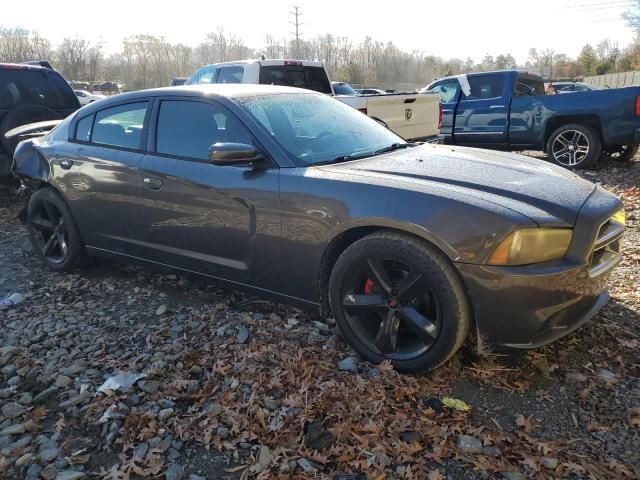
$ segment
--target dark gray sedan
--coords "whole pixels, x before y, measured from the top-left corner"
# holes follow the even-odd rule
[[[106,255],[138,260],[219,280],[334,316],[343,335],[364,358],[377,363],[388,358],[400,371],[430,370],[453,355],[473,328],[484,351],[500,347],[534,348],[568,334],[594,315],[607,302],[606,279],[619,260],[625,217],[619,199],[564,169],[523,156],[449,146],[410,144],[359,112],[327,96],[294,88],[248,85],[204,85],[134,92],[95,102],[66,119],[45,137],[23,141],[17,150],[13,169],[32,194],[23,216],[36,253],[52,269],[65,272],[78,266],[86,255]]]

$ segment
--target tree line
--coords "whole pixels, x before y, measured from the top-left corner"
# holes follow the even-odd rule
[[[207,34],[202,42],[196,46],[168,42],[164,37],[141,34],[125,38],[118,52],[106,53],[102,43],[86,39],[68,37],[56,46],[38,33],[19,27],[0,27],[0,62],[20,62],[30,60],[48,60],[69,80],[92,82],[109,80],[123,83],[128,90],[166,86],[173,77],[188,76],[201,66],[206,64],[264,56],[268,58],[292,58],[324,61],[332,78],[350,83],[371,85],[397,83],[424,85],[444,75],[520,67],[532,69],[549,79],[560,80],[576,80],[586,76],[640,69],[640,41],[621,50],[607,39],[594,46],[585,45],[578,57],[574,59],[552,49],[539,50],[531,47],[528,59],[524,65],[518,65],[512,54],[486,55],[479,64],[472,59],[446,58],[429,54],[419,49],[403,50],[391,42],[382,42],[369,37],[356,44],[348,38],[327,34],[296,42],[267,35],[259,49],[249,47],[241,38],[220,28]]]

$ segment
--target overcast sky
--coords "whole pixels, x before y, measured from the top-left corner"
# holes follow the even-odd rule
[[[123,37],[141,33],[163,36],[171,41],[195,45],[204,39],[206,32],[214,30],[219,26],[243,38],[249,47],[259,48],[268,32],[278,38],[291,38],[292,4],[300,5],[303,38],[326,33],[349,37],[356,43],[368,35],[378,40],[391,41],[403,49],[418,49],[437,56],[481,59],[487,54],[512,53],[519,62],[525,62],[529,47],[551,48],[574,57],[586,43],[595,44],[605,38],[618,41],[621,48],[631,42],[634,36],[619,17],[632,0],[510,0],[368,1],[364,2],[327,0],[320,1],[266,0],[259,1],[191,0],[109,0],[101,2],[82,2],[67,0],[0,0],[0,25],[7,27],[19,26],[40,32],[55,44],[66,36],[105,41],[107,52],[118,50]]]

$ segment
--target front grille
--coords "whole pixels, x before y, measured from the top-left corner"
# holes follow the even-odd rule
[[[596,238],[590,260],[589,271],[590,276],[594,277],[601,274],[615,266],[621,260],[622,238],[624,231],[624,225],[610,218],[605,223],[601,225]]]

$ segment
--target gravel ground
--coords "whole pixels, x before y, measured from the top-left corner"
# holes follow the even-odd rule
[[[293,308],[264,301],[195,280],[142,267],[101,261],[73,274],[55,274],[44,269],[32,253],[26,234],[15,218],[19,206],[10,187],[0,185],[0,297],[19,291],[26,299],[13,309],[0,312],[0,477],[54,480],[164,478],[168,480],[234,478],[439,479],[510,478],[640,478],[640,163],[622,165],[611,162],[581,175],[612,190],[625,201],[628,215],[624,262],[616,269],[611,282],[612,300],[595,319],[572,335],[538,351],[511,356],[477,357],[468,346],[437,372],[423,376],[399,375],[386,364],[374,366],[361,361],[327,326]]]

